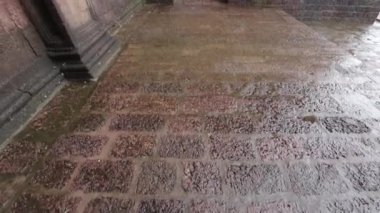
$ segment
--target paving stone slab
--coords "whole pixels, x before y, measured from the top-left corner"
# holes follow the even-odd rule
[[[37,161],[37,159],[43,155],[46,149],[46,146],[41,144],[28,142],[29,141],[14,141],[8,145],[1,151],[0,156],[0,175],[10,175],[21,174],[28,171],[33,164]]]
[[[109,112],[119,112],[140,113],[175,113],[178,105],[178,101],[177,97],[157,95],[135,96],[120,94],[110,95],[109,100],[106,102],[102,108]]]
[[[153,212],[160,213],[184,213],[185,211],[185,205],[183,201],[177,200],[144,200],[139,204],[138,213],[149,213]]]
[[[171,117],[173,118],[168,119],[168,129],[169,133],[187,133],[185,132],[193,133],[197,133],[202,131],[203,127],[203,122],[201,117],[200,116],[190,115],[180,115],[176,116]]]
[[[190,204],[190,212],[197,213],[222,213],[226,212],[226,205],[224,201],[213,200],[209,199],[210,200],[192,200]]]
[[[291,165],[290,165],[288,169],[290,178],[291,185],[293,192],[299,195],[305,195],[303,196],[312,195],[337,194],[344,193],[349,191],[349,186],[344,179],[339,173],[337,169],[334,165],[323,163],[319,163],[315,165],[308,164],[304,163],[296,163]]]
[[[151,131],[149,132],[157,131],[163,128],[165,124],[165,119],[163,116],[157,115],[147,115],[127,114],[121,114],[123,115],[118,115],[113,118],[110,125],[110,130],[113,131]]]
[[[251,203],[251,204],[247,206],[247,211],[245,212],[275,212],[298,213],[302,213],[306,212],[305,208],[298,203],[299,202],[295,202],[284,200],[277,200],[277,201],[257,202]]]
[[[380,119],[375,118],[377,119],[371,118],[373,119],[365,119],[364,121],[367,126],[372,130],[372,133],[377,134],[375,135],[380,136]]]
[[[312,96],[308,96],[302,97],[302,101],[301,99],[302,104],[300,104],[300,110],[304,113],[313,113],[334,114],[342,114],[345,112],[343,107],[332,97],[328,95],[319,95],[313,94]]]
[[[222,179],[220,170],[215,163],[199,162],[192,162],[190,163],[183,163],[184,171],[184,176],[182,180],[182,187],[185,192],[193,193],[208,194],[212,194],[216,195],[218,194],[222,194]]]
[[[369,133],[370,129],[366,124],[359,120],[353,118],[345,117],[328,117],[326,118],[322,118],[321,121],[322,124],[327,131],[331,133],[335,133],[354,134],[358,134]]]
[[[323,200],[319,207],[318,212],[353,212],[370,213],[375,212],[379,212],[380,210],[380,198],[378,197],[352,197],[353,198]]]
[[[279,134],[277,133],[292,134],[304,134],[315,133],[319,131],[319,129],[317,125],[303,118],[299,117],[293,118],[295,117],[284,117],[280,115],[275,115],[277,116],[271,116],[266,118],[262,118],[260,132],[266,133]]]
[[[205,151],[205,145],[203,140],[200,136],[196,135],[169,135],[161,137],[160,141],[160,145],[158,151],[159,156],[168,158],[200,158],[204,155]]]
[[[255,150],[253,146],[252,139],[248,136],[241,136],[243,137],[235,136],[212,135],[209,138],[211,146],[210,149],[210,155],[212,159],[219,159],[236,161],[245,160],[253,160],[256,158],[255,154]]]
[[[376,155],[376,148],[371,144],[366,144],[366,141],[361,138],[337,137],[311,137],[306,139],[305,140],[305,148],[307,155],[314,159],[338,159],[359,158],[370,157]]]
[[[78,123],[76,127],[76,131],[81,132],[93,132],[100,129],[105,123],[106,120],[105,119],[103,115],[99,114],[92,114],[84,116],[78,121]]]
[[[350,180],[353,185],[354,189],[358,191],[372,191],[379,192],[380,190],[380,163],[378,162],[367,162],[369,163],[365,163],[347,164],[344,167],[344,169],[346,178]]]
[[[74,188],[77,190],[82,190],[85,192],[113,192],[126,193],[130,188],[133,172],[133,167],[131,161],[87,161],[82,165],[79,173],[76,177],[74,181]]]
[[[209,116],[206,117],[205,125],[205,129],[207,132],[226,133],[240,133],[244,134],[255,133],[259,132],[260,127],[260,123],[259,118],[249,115],[243,114],[245,115],[228,114],[227,115],[223,115]]]
[[[287,95],[292,95],[297,94],[306,95],[325,94],[346,93],[349,87],[348,85],[341,83],[322,83],[318,84],[314,83],[299,83],[279,82],[281,83],[277,83],[277,87],[280,94]]]
[[[40,194],[36,194],[24,193],[20,195],[12,205],[11,212],[17,213],[34,212],[32,213],[49,212],[62,212],[60,211],[69,212],[74,212],[78,209],[79,203],[82,200],[79,198],[73,198],[61,196],[46,195]]]
[[[236,98],[229,96],[196,96],[194,97],[185,97],[185,100],[181,104],[180,108],[182,113],[196,114],[199,113],[209,113],[213,112],[224,113],[232,113],[237,111],[238,109],[238,101]]]
[[[142,157],[151,156],[153,155],[153,151],[156,141],[156,137],[153,135],[148,135],[135,134],[131,135],[122,135],[117,138],[115,143],[111,151],[111,156],[116,158],[137,157]]]
[[[137,194],[167,194],[173,191],[175,185],[176,177],[176,169],[174,164],[168,163],[164,161],[149,161],[143,163],[141,172],[139,175],[137,185]]]
[[[186,93],[189,95],[226,95],[230,93],[229,89],[229,85],[226,83],[215,81],[217,82],[190,82],[186,87]]]
[[[182,85],[180,83],[172,82],[152,82],[144,85],[143,90],[146,93],[152,93],[175,94],[182,93],[183,91]]]
[[[136,203],[132,200],[128,199],[122,199],[107,197],[101,197],[93,199],[87,204],[87,205],[84,211],[86,213],[116,213],[129,212],[133,212],[133,208],[135,204]]]
[[[230,189],[235,194],[239,195],[264,194],[271,194],[283,192],[287,190],[285,185],[284,176],[281,171],[279,167],[275,165],[268,165],[265,164],[261,165],[232,165],[228,167],[227,172],[227,183]]]
[[[262,138],[256,139],[256,144],[257,150],[261,159],[265,161],[288,160],[293,160],[300,159],[304,158],[305,154],[305,150],[304,150],[302,141],[299,137],[283,136],[273,136],[275,137]]]
[[[37,184],[39,184],[47,188],[51,188],[60,189],[64,187],[67,183],[72,175],[77,165],[77,163],[72,162],[65,160],[62,161],[58,160],[59,161],[53,160],[49,160],[43,164],[41,169],[40,169],[33,175],[32,179],[32,183]]]
[[[301,97],[293,95],[293,96],[289,95],[283,96],[285,95],[270,95],[266,96],[261,96],[245,97],[242,108],[246,111],[266,115],[267,117],[274,116],[280,114],[283,116],[287,115],[292,116],[299,114],[303,109],[305,105],[302,101]]]
[[[119,80],[121,79],[116,77],[110,77],[114,80],[112,81],[106,81],[100,82],[95,92],[95,94],[99,94],[97,93],[100,92],[106,95],[106,94],[117,93],[137,93],[139,90],[140,86],[141,86],[139,82]]]
[[[275,93],[277,89],[276,86],[276,84],[271,82],[256,82],[252,83],[249,83],[244,86],[240,92],[240,95],[245,96],[269,96]]]
[[[102,149],[107,142],[109,138],[101,136],[79,135],[70,135],[66,136],[63,136],[59,138],[57,142],[53,146],[52,151],[52,155],[59,157],[89,157],[98,155],[101,153]]]

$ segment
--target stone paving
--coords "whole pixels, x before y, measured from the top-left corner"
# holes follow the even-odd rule
[[[312,29],[279,10],[273,9],[245,9],[214,4],[207,6],[147,7],[125,26],[119,36],[128,43],[111,70],[101,79],[82,111],[83,115],[70,133],[62,135],[48,148],[14,140],[0,154],[1,193],[0,200],[9,212],[380,212],[380,78],[380,58],[374,57],[368,65],[364,57],[356,57],[339,44],[331,42]],[[379,54],[379,48],[374,44],[365,54]],[[30,170],[42,153],[47,156]]]

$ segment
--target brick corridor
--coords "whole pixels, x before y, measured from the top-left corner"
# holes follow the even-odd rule
[[[0,177],[16,176],[12,183],[25,182],[27,186],[8,204],[10,212],[215,212],[380,212],[380,69],[361,69],[366,62],[354,56],[347,51],[281,11],[272,9],[256,10],[213,5],[208,7],[155,7],[142,10],[119,34],[128,44],[112,68],[100,82],[82,110],[84,115],[76,125],[75,131],[61,136],[47,151],[47,156],[33,172],[26,172],[40,154],[32,144],[13,142],[0,153]],[[3,206],[12,193],[3,186],[9,183],[5,178],[1,184]]]

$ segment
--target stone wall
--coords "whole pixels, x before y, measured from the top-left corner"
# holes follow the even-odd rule
[[[346,19],[360,21],[368,21],[373,22],[376,18],[380,11],[380,0],[230,0],[230,2],[245,5],[252,5],[264,7],[280,7],[292,15],[299,19],[304,20],[339,20]]]
[[[42,41],[34,26],[32,25],[18,0],[0,0],[0,89],[0,127],[11,119],[15,114],[19,110],[46,84],[53,78],[59,74],[57,70],[54,70],[54,66],[48,58]]]
[[[380,11],[380,0],[296,0],[284,0],[283,8],[288,12],[297,17],[304,20],[337,19],[335,20],[346,19],[362,21],[369,21],[373,22],[376,18]]]
[[[0,73],[0,87],[6,84],[14,77],[31,65],[36,59],[44,55],[44,49],[42,43],[32,25],[23,11],[19,1],[11,0],[0,0],[0,62],[1,66]]]

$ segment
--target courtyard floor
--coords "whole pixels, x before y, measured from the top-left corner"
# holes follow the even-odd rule
[[[204,6],[145,7],[117,35],[127,44],[112,67],[97,83],[69,85],[11,142],[0,153],[0,203],[5,211],[16,212],[380,212],[380,26],[328,23],[302,23],[278,9],[249,9],[215,4]]]

